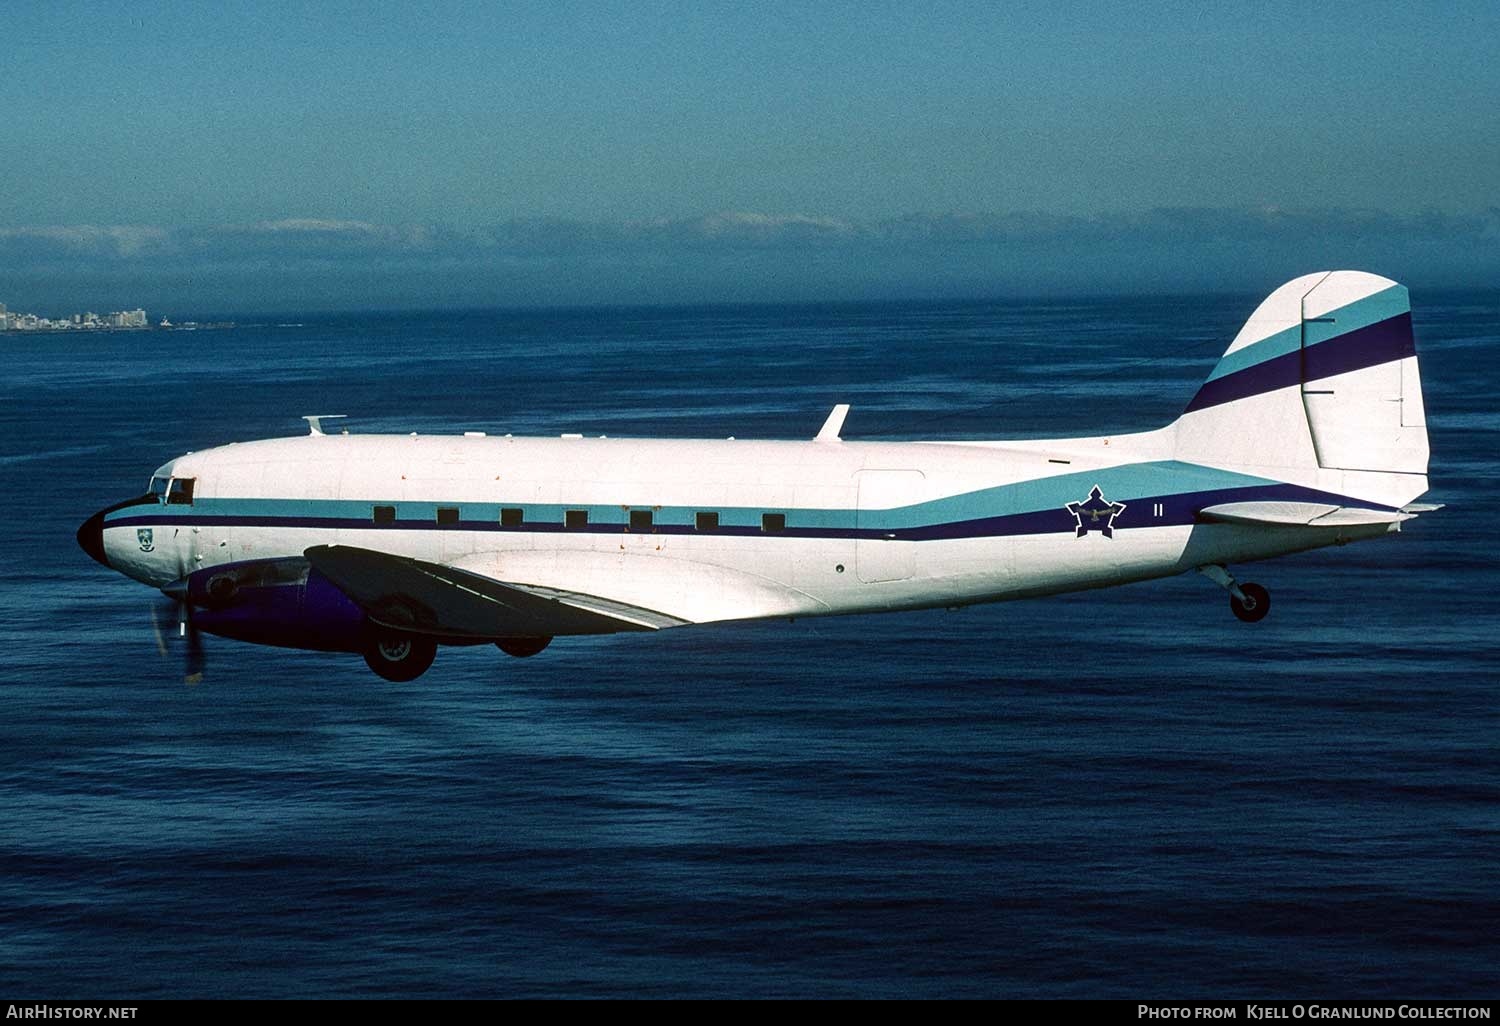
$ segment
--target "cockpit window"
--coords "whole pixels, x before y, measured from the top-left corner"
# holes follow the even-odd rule
[[[172,478],[166,500],[168,504],[192,504],[195,479]]]
[[[150,494],[156,497],[159,502],[164,502],[168,487],[169,478],[162,476],[153,476],[150,482],[149,489]]]

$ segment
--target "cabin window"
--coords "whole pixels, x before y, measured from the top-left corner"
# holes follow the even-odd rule
[[[189,504],[193,503],[193,497],[195,480],[174,478],[170,483],[166,501],[170,504]]]
[[[395,521],[396,517],[396,507],[391,505],[377,505],[373,507],[373,521],[376,523],[391,523]]]
[[[696,531],[713,531],[718,529],[719,525],[719,513],[715,511],[701,511],[696,513],[695,518]]]
[[[589,519],[587,510],[577,509],[565,510],[564,526],[568,529],[582,529],[588,525]]]
[[[520,527],[524,522],[524,511],[520,508],[502,508],[500,512],[500,523],[502,527],[513,528]]]
[[[762,531],[767,533],[780,532],[785,529],[786,517],[784,513],[763,513],[762,518]]]
[[[458,525],[460,518],[459,509],[455,507],[438,507],[436,513],[436,520],[439,525],[448,526],[454,526]]]
[[[629,514],[629,527],[631,531],[651,531],[653,524],[653,514],[651,510],[631,510]]]

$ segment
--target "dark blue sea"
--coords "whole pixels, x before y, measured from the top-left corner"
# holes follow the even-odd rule
[[[7,499],[0,614],[0,994],[15,998],[645,996],[888,996],[1282,998],[1495,997],[1500,985],[1500,592],[1495,536],[1500,468],[1500,292],[1412,294],[1433,448],[1430,501],[1449,504],[1389,538],[1248,567],[1276,599],[1271,617],[1254,627],[1234,620],[1222,591],[1198,575],[1057,599],[939,612],[716,627],[558,642],[536,659],[507,659],[490,647],[446,650],[420,682],[394,686],[372,677],[358,657],[267,649],[209,638],[206,682],[185,687],[179,653],[159,656],[149,614],[161,596],[90,562],[73,531],[95,509],[141,492],[153,467],[190,448],[305,431],[300,414],[347,413],[351,431],[811,437],[834,402],[852,402],[846,437],[1020,437],[1146,430],[1175,418],[1260,296],[1018,302],[239,317],[235,329],[0,338],[0,477]]]

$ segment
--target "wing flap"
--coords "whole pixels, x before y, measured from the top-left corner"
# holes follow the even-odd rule
[[[664,613],[598,596],[527,584],[510,584],[509,587],[517,591],[552,600],[573,608],[609,617],[637,625],[641,629],[655,630],[684,625],[690,622]]]
[[[1318,503],[1283,501],[1252,501],[1221,504],[1204,508],[1198,512],[1199,519],[1210,522],[1272,526],[1354,526],[1398,523],[1413,518],[1411,513]]]
[[[556,589],[518,587],[463,569],[355,547],[334,545],[309,548],[304,554],[311,564],[351,598],[377,624],[395,629],[457,639],[488,639],[497,637],[596,634],[658,629],[685,621],[625,604]]]

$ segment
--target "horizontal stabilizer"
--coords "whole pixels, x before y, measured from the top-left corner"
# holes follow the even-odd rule
[[[1286,501],[1249,501],[1223,504],[1207,507],[1199,511],[1199,519],[1208,522],[1284,526],[1351,526],[1398,523],[1413,517],[1409,513],[1318,503]]]
[[[305,557],[380,626],[432,636],[464,640],[524,636],[597,634],[656,629],[684,622],[653,612],[566,591],[516,587],[486,576],[448,566],[349,546],[318,546],[306,550]]]
[[[1382,524],[1394,524],[1415,518],[1414,515],[1397,511],[1385,511],[1354,507],[1344,507],[1313,522],[1312,526],[1352,526]]]

